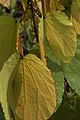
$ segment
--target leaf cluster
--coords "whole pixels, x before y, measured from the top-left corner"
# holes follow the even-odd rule
[[[69,107],[73,108],[72,103],[73,105],[76,98],[72,101],[72,96],[77,93],[80,94],[80,88],[79,84],[80,76],[79,72],[80,70],[80,1],[78,0],[21,0],[0,0],[0,103],[2,107],[4,114],[5,120],[10,120],[14,118],[16,120],[45,120],[50,118],[51,116],[57,109],[61,103],[63,94],[64,92],[67,96],[67,98],[71,97],[71,104]]]

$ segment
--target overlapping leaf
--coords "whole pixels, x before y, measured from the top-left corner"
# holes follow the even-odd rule
[[[77,91],[80,95],[80,73],[79,75],[80,67],[80,38],[78,41],[78,46],[77,51],[75,56],[69,65],[65,66],[64,68],[64,72],[65,76],[67,79],[71,87],[76,90],[76,93]]]
[[[80,35],[80,23],[78,22],[71,16],[71,20],[74,26],[74,28],[77,34]]]
[[[80,0],[72,0],[71,12],[73,19],[74,17],[76,21],[80,23]]]
[[[54,111],[56,104],[56,95],[55,91],[54,80],[52,79],[50,71],[48,69],[42,61],[34,55],[30,54],[28,54],[28,55],[24,57],[19,66],[18,72],[17,73],[14,79],[14,91],[15,97],[17,101],[16,107],[15,109],[17,116],[23,120],[41,120],[48,119]],[[21,81],[20,84],[22,81],[22,86],[19,98],[17,100],[17,96],[19,91],[19,81]]]
[[[11,76],[18,63],[19,59],[18,53],[17,55],[16,53],[12,55],[11,56],[4,64],[2,69],[0,73],[0,102],[2,106],[4,114],[6,120],[11,120],[10,113],[10,111],[8,102],[7,98],[8,100],[8,92],[11,94],[11,90],[9,88],[9,85],[11,88],[12,84],[11,85],[12,81],[11,83],[13,75],[11,78]],[[10,91],[7,90],[9,89]]]
[[[71,11],[71,19],[77,33],[80,34],[80,0],[72,0]]]
[[[77,41],[75,31],[74,31],[72,23],[70,22],[67,16],[63,13],[59,11],[55,12],[55,11],[52,12],[47,14],[45,20],[45,29],[46,35],[48,42],[49,45],[52,51],[55,55],[58,58],[62,61],[65,62],[69,62],[75,54],[76,46],[77,46],[76,41]]]
[[[57,96],[57,107],[55,108],[58,108],[62,101],[62,97],[64,92],[64,79],[62,69],[60,63],[60,61],[56,59],[50,50],[48,46],[46,49],[46,56],[48,67],[51,71],[54,79],[55,81]]]
[[[15,20],[12,16],[8,15],[2,15],[4,16],[0,16],[0,71],[3,64],[8,58],[13,52],[14,54],[14,52],[16,49],[16,44],[17,30],[17,24]]]
[[[50,0],[50,5],[49,3],[50,7],[50,10],[64,10],[64,7],[59,1],[55,0]]]

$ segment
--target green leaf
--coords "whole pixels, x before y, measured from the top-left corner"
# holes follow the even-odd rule
[[[28,55],[24,57],[21,61],[19,66],[18,71],[14,79],[14,84],[15,82],[13,89],[14,87],[14,91],[15,97],[17,100],[16,108],[15,109],[17,116],[23,120],[37,120],[35,119],[41,120],[48,119],[54,111],[55,110],[56,102],[56,95],[55,91],[54,80],[52,78],[51,74],[49,70],[41,60],[34,55],[32,54],[28,54]],[[21,92],[19,90],[19,81],[22,81],[22,85]],[[19,98],[17,99],[18,92],[20,92]]]
[[[80,67],[80,37],[78,41],[78,46],[75,57],[73,59],[70,64],[65,66],[64,68],[64,72],[65,76],[67,79],[71,87],[76,90],[76,92],[80,94],[80,73],[79,75]]]
[[[74,96],[69,96],[68,98],[68,96],[64,94],[62,103],[61,104],[55,114],[53,114],[51,118],[48,120],[79,120],[80,118],[80,96],[76,93],[74,94],[72,95]]]
[[[57,96],[57,105],[56,110],[58,108],[62,101],[62,97],[64,92],[64,80],[63,73],[61,68],[60,61],[55,58],[49,48],[47,46],[46,51],[46,56],[48,67],[51,71],[53,77],[55,81],[55,83],[57,95],[56,98]]]
[[[8,15],[2,15],[4,16],[0,16],[0,71],[1,69],[1,68],[4,62],[8,59],[10,55],[16,51],[16,44],[17,30],[17,24],[15,20],[12,16]]]
[[[11,85],[12,82],[11,81],[13,76],[11,76],[15,68],[18,63],[19,59],[19,57],[17,53],[15,53],[12,55],[11,56],[4,64],[2,69],[0,73],[0,102],[2,106],[4,114],[6,120],[11,120],[10,111],[9,106],[8,102],[9,104],[8,97],[8,91],[11,95],[11,89],[9,89],[9,85],[11,88],[12,84]]]
[[[57,58],[64,62],[70,62],[70,61],[75,54],[75,52],[77,44],[76,34],[73,28],[73,26],[69,19],[68,18],[65,14],[59,11],[56,12],[54,11],[50,13],[47,13],[45,20],[45,30],[48,43],[50,48],[54,54]]]

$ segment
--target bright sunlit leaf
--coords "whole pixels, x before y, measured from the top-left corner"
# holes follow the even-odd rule
[[[10,81],[14,80],[11,78],[14,76],[11,76],[18,63],[19,59],[19,57],[17,53],[15,53],[12,55],[11,56],[4,64],[1,71],[0,72],[0,102],[2,106],[4,114],[6,120],[11,120],[11,115],[9,107],[9,106],[8,102],[9,104],[8,97],[8,91],[10,95],[11,93],[11,89],[8,89],[12,87],[12,82]]]
[[[61,61],[66,62],[70,62],[70,61],[75,54],[75,52],[77,44],[76,34],[73,28],[73,26],[69,19],[68,18],[65,14],[59,11],[55,12],[55,11],[52,12],[47,14],[45,20],[45,30],[48,43],[48,44],[50,47],[52,51],[58,59],[59,58]]]
[[[56,102],[56,95],[55,91],[54,80],[52,78],[51,74],[49,70],[41,60],[34,55],[30,54],[29,54],[22,59],[15,77],[14,80],[14,92],[16,103],[17,101],[15,111],[17,116],[21,119],[24,120],[44,120],[49,118],[54,111],[55,110]],[[19,91],[19,87],[21,82],[22,82],[22,86],[21,91]],[[18,93],[19,95],[20,94],[18,99],[17,97]]]

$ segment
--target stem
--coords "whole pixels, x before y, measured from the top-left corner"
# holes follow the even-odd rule
[[[39,35],[39,45],[40,49],[41,59],[44,63],[46,66],[47,64],[45,56],[45,52],[43,43],[41,38],[40,37]]]
[[[35,17],[33,16],[35,16],[33,8],[33,3],[32,5],[33,0],[31,3],[31,5],[32,17],[33,21],[35,34],[37,42],[39,42],[38,33],[38,32],[35,21]]]
[[[41,0],[42,8],[43,18],[45,18],[46,10],[46,0]]]

